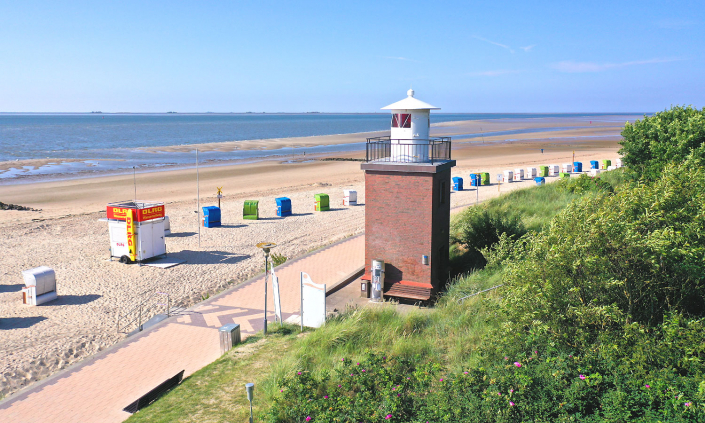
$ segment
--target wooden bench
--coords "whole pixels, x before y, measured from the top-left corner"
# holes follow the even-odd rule
[[[386,296],[425,301],[429,300],[431,297],[431,293],[433,288],[431,284],[408,281],[400,281],[388,285],[384,288],[387,288],[384,294]]]

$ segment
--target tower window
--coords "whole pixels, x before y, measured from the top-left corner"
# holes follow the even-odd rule
[[[391,126],[395,128],[410,128],[411,126],[411,114],[393,114],[392,117],[392,122]]]

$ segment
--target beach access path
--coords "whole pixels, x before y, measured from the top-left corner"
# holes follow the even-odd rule
[[[9,423],[96,422],[122,422],[131,415],[122,409],[183,369],[185,378],[221,356],[218,327],[230,323],[240,323],[242,339],[263,329],[264,319],[264,279],[262,275],[230,289],[133,336],[102,352],[32,386],[0,402],[0,421]],[[360,274],[364,260],[364,235],[356,235],[276,267],[276,273],[279,278],[282,313],[284,320],[300,312],[300,272],[307,272],[314,282],[327,285],[329,292],[335,284],[343,283]],[[269,322],[273,322],[274,310],[271,292],[268,298],[267,315]]]

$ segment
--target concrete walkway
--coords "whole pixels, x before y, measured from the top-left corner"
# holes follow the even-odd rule
[[[243,338],[262,330],[264,317],[264,277],[258,277],[199,304],[195,307],[168,319],[70,368],[44,380],[0,402],[0,423],[61,422],[121,422],[131,415],[122,409],[183,369],[186,377],[220,357],[219,335],[217,329],[222,325],[235,322],[240,324]],[[280,284],[282,314],[284,319],[299,314],[300,296],[300,271],[308,273],[314,282],[327,284],[328,289],[355,276],[364,262],[364,235],[358,235],[298,259],[288,262],[276,269]],[[273,305],[270,287],[268,310],[268,321],[273,321]]]

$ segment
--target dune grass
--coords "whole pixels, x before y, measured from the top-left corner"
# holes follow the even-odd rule
[[[483,269],[460,275],[450,282],[445,293],[432,309],[420,309],[401,315],[393,305],[344,310],[339,316],[327,321],[326,325],[299,337],[296,328],[290,327],[275,331],[264,340],[260,334],[249,338],[247,342],[194,374],[160,400],[130,418],[127,422],[210,422],[247,421],[248,409],[243,384],[254,380],[256,386],[255,417],[262,422],[284,378],[300,371],[307,371],[315,377],[323,375],[341,365],[341,359],[361,360],[371,351],[406,358],[418,358],[441,365],[452,371],[480,365],[481,357],[476,353],[487,334],[503,323],[502,316],[497,313],[498,293],[491,291],[464,299],[469,295],[500,284],[502,279],[501,269]],[[583,194],[566,191],[554,183],[544,186],[515,191],[488,202],[485,206],[493,213],[516,215],[529,231],[539,231],[550,222],[551,218],[573,200]],[[620,185],[620,175],[609,175],[611,185]],[[243,354],[238,351],[249,348],[253,351]]]

